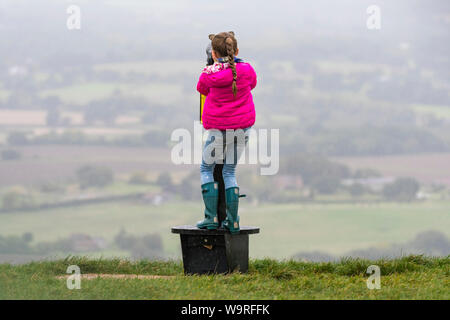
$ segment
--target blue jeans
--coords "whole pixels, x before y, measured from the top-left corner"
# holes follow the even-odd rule
[[[202,185],[214,181],[213,172],[216,163],[224,163],[222,173],[225,185],[225,189],[238,186],[236,180],[235,171],[238,161],[248,142],[248,131],[251,127],[243,129],[231,130],[209,130],[208,137],[203,149],[202,158],[202,163],[200,167],[201,179]]]

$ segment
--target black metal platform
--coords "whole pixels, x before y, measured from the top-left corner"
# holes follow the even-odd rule
[[[189,225],[184,225],[180,226],[172,227],[172,233],[182,234],[203,235],[222,235],[227,233],[229,234],[230,233],[226,230],[222,228],[216,229],[217,230],[200,229],[195,226]],[[259,227],[247,226],[244,226],[240,227],[240,233],[238,234],[256,234],[260,231]]]
[[[197,227],[189,225],[172,227],[172,233],[180,234],[184,270],[185,274],[201,274],[228,273],[236,271],[243,273],[248,272],[249,249],[249,234],[256,234],[260,231],[258,227],[244,226],[240,227],[240,233],[233,235],[224,229],[211,230],[203,229],[198,229]]]

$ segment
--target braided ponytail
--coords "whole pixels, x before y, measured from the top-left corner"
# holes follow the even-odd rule
[[[237,51],[237,40],[235,39],[234,32],[230,31],[231,32],[222,32],[218,34],[214,35],[210,35],[209,37],[212,41],[212,48],[216,53],[220,55],[220,57],[226,58],[226,60],[229,64],[231,68],[233,76],[232,89],[233,95],[236,96],[237,92],[237,86],[236,82],[237,80],[237,76],[235,58],[235,54]]]
[[[232,70],[233,77],[233,81],[232,86],[233,95],[236,96],[237,92],[237,87],[236,82],[237,78],[236,67],[234,59],[234,53],[235,51],[233,47],[233,41],[231,37],[227,37],[225,41],[227,50],[228,58],[228,63],[229,63]]]

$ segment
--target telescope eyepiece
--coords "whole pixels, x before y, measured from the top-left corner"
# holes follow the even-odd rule
[[[206,48],[207,61],[207,65],[211,65],[214,64],[214,61],[212,57],[212,47],[210,42]]]

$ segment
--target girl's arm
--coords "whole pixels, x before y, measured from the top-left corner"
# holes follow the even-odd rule
[[[197,84],[197,91],[206,96],[209,94],[210,87],[209,82],[208,76],[206,73],[202,73]]]

